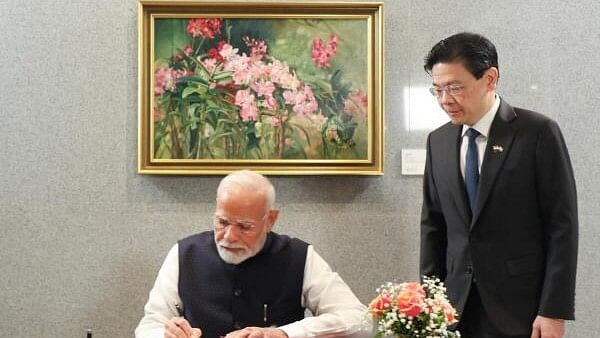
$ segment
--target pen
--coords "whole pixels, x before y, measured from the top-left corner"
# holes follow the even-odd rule
[[[264,314],[263,318],[265,325],[267,322],[267,306],[266,302],[263,306],[263,316]]]
[[[175,304],[175,307],[177,311],[178,315],[178,316],[183,317],[184,317],[184,313],[182,308],[179,304]]]

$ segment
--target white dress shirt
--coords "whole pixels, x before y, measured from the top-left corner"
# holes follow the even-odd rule
[[[460,166],[463,179],[465,176],[466,154],[468,146],[468,139],[466,132],[470,127],[476,130],[480,133],[475,140],[478,152],[478,169],[480,173],[483,160],[489,137],[489,133],[491,126],[500,104],[500,99],[496,94],[494,103],[488,112],[483,115],[481,119],[472,126],[463,125],[462,134],[462,141],[460,151]]]
[[[311,312],[313,316],[279,327],[291,338],[330,336],[367,336],[371,333],[369,323],[365,324],[366,308],[358,299],[337,273],[332,271],[328,264],[315,251],[310,244],[307,250],[301,300],[301,304]],[[164,338],[165,324],[169,319],[178,315],[175,305],[182,303],[178,293],[179,265],[178,244],[175,244],[169,252],[159,272],[144,309],[145,314],[135,331],[136,338]]]

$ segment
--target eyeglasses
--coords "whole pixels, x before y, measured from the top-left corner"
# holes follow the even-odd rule
[[[229,227],[233,225],[237,226],[240,232],[244,234],[249,234],[253,233],[256,229],[257,225],[256,223],[264,221],[267,217],[268,213],[263,216],[261,220],[255,222],[247,220],[237,221],[234,222],[223,216],[218,215],[214,215],[214,228],[218,231],[222,231]]]
[[[445,92],[452,97],[459,96],[464,92],[465,86],[459,85],[450,85],[443,87],[439,88],[437,87],[433,87],[429,88],[430,93],[435,97],[439,99],[440,98],[442,97],[444,91]]]

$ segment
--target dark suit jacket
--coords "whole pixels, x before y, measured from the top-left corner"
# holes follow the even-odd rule
[[[449,123],[432,132],[428,137],[421,228],[421,275],[436,275],[446,282],[449,299],[461,314],[473,279],[475,279],[484,307],[497,327],[507,334],[528,334],[537,314],[553,318],[574,319],[574,299],[578,236],[577,198],[573,172],[566,146],[558,125],[550,119],[534,112],[512,107],[502,100],[491,127],[481,169],[478,197],[475,208],[471,214],[459,164],[459,154],[462,126]]]

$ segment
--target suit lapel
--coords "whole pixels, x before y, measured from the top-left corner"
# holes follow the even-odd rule
[[[485,151],[480,175],[478,196],[471,223],[471,229],[479,217],[481,211],[493,188],[496,179],[505,160],[509,153],[514,138],[515,132],[510,124],[516,117],[514,110],[511,106],[503,101],[501,101],[498,112],[495,117],[490,129],[488,142]]]

